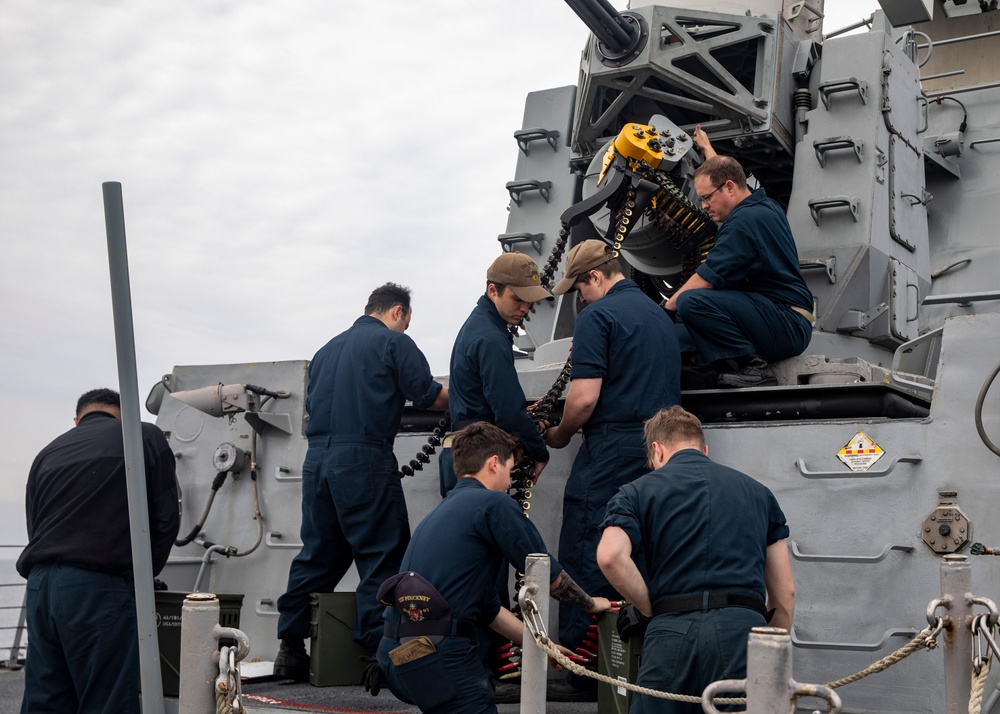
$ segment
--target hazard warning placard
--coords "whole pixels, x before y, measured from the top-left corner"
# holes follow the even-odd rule
[[[863,432],[859,431],[837,454],[838,458],[853,471],[867,471],[884,455],[885,451]]]

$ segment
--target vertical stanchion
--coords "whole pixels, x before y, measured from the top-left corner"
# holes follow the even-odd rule
[[[947,610],[945,618],[946,635],[942,637],[946,696],[946,714],[966,714],[971,693],[972,658],[971,609],[971,565],[965,555],[949,554],[944,556],[941,566],[941,596]]]
[[[747,701],[746,714],[793,714],[798,697],[815,697],[827,700],[827,714],[838,714],[841,710],[841,700],[835,691],[824,685],[802,684],[795,681],[792,676],[792,644],[787,631],[781,628],[755,627],[749,633],[747,653],[747,678],[742,680],[722,680],[710,684],[702,693],[702,709],[707,714],[719,714],[719,710],[715,707],[714,698],[725,694],[736,695],[745,692]]]
[[[544,714],[546,698],[547,656],[537,645],[526,624],[523,630],[522,651],[521,714]],[[530,596],[537,607],[537,620],[548,633],[550,566],[548,554],[532,554],[527,557],[525,571],[525,584],[523,592]],[[521,606],[526,619],[530,616],[522,601]]]
[[[790,638],[784,629],[776,628],[754,628],[749,635],[747,658],[746,696],[748,701],[747,712],[765,712],[790,714],[794,708],[794,702],[791,698],[789,684],[792,680],[792,654]]]
[[[104,203],[121,405],[126,477],[135,593],[142,707],[144,714],[163,714],[164,709],[157,634],[155,624],[155,603],[151,557],[150,532],[135,353],[129,278],[121,184],[117,182],[104,182],[102,186]]]
[[[214,682],[219,670],[214,655],[218,645],[213,632],[219,623],[220,605],[215,595],[210,593],[191,593],[185,599],[182,607],[181,626],[179,688],[179,714],[203,714],[216,711]]]

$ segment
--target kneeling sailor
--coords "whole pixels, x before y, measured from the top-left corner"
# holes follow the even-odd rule
[[[501,606],[495,587],[495,575],[504,559],[523,572],[528,554],[547,552],[540,534],[507,493],[518,447],[513,437],[494,425],[478,421],[457,433],[451,449],[459,482],[443,502],[417,526],[403,560],[401,573],[384,582],[378,597],[387,605],[385,633],[376,656],[392,692],[403,701],[417,705],[424,712],[496,712],[490,673],[477,654],[476,629],[484,625],[520,644],[523,625],[512,612]],[[612,604],[605,598],[590,598],[552,558],[550,592],[555,599],[574,604],[592,614],[609,610]]]

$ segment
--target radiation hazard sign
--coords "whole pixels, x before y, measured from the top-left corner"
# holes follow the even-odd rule
[[[838,458],[853,471],[865,471],[871,468],[884,454],[884,450],[873,441],[864,433],[859,431],[837,454]]]

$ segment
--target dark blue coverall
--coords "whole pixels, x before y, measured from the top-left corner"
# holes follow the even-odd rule
[[[17,571],[27,579],[26,616],[30,639],[26,660],[22,712],[104,712],[139,714],[139,658],[122,422],[105,411],[91,411],[81,418],[77,426],[55,439],[38,454],[29,472],[26,496],[28,544],[17,561]],[[141,424],[148,501],[152,573],[159,574],[166,562],[180,526],[174,456],[163,434],[154,424]]]
[[[620,487],[647,472],[647,456],[643,438],[643,422],[661,409],[680,403],[680,357],[674,326],[662,309],[644,294],[632,280],[624,279],[615,284],[606,295],[580,311],[574,328],[571,379],[599,378],[603,380],[599,400],[583,429],[584,440],[575,459],[564,493],[562,526],[559,544],[559,558],[585,592],[614,599],[617,595],[596,564],[596,550],[607,503]],[[559,614],[559,642],[572,649],[580,645],[593,618],[577,608],[561,604]]]
[[[546,552],[545,544],[535,527],[508,494],[489,490],[473,477],[460,479],[441,504],[417,526],[402,563],[401,572],[414,571],[429,581],[451,607],[453,625],[459,621],[483,630],[496,618],[501,606],[495,587],[495,573],[507,562],[523,571],[527,555]],[[464,636],[447,636],[437,643],[435,653],[396,668],[387,653],[401,644],[396,631],[401,616],[395,608],[386,608],[387,633],[376,652],[379,663],[386,675],[389,688],[401,700],[418,706],[424,713],[459,714],[495,713],[496,709],[490,673],[480,658],[476,642]],[[554,558],[550,561],[551,582],[555,581],[563,568]]]
[[[456,431],[475,421],[485,421],[495,424],[517,438],[526,456],[533,461],[547,461],[549,456],[543,440],[526,411],[526,399],[517,377],[512,350],[513,336],[491,301],[484,295],[479,298],[477,304],[459,332],[452,350],[449,381],[449,407],[453,427]],[[442,449],[439,459],[442,498],[454,486],[456,478],[450,449]]]
[[[762,608],[766,598],[764,575],[767,547],[790,534],[783,514],[770,489],[745,474],[715,463],[697,449],[685,449],[673,455],[663,467],[622,487],[609,504],[601,529],[615,525],[626,532],[648,583],[651,604],[655,605],[666,598],[724,592],[756,596]],[[764,616],[743,606],[655,615],[645,633],[638,684],[658,690],[697,696],[713,681],[745,677],[747,637],[751,628],[766,625]],[[633,699],[629,714],[701,714],[700,705],[670,701],[637,694]]]
[[[799,355],[808,347],[812,332],[810,321],[790,307],[795,306],[812,313],[813,298],[799,270],[798,254],[786,216],[779,205],[767,197],[762,187],[738,204],[721,225],[705,261],[695,271],[714,288],[686,290],[677,297],[677,332],[682,352],[697,352],[706,363],[757,354],[769,362]]]
[[[360,578],[354,638],[372,652],[381,640],[381,609],[375,598],[381,582],[397,572],[409,539],[409,519],[392,446],[407,398],[419,409],[430,407],[443,386],[432,379],[428,363],[410,337],[390,329],[376,317],[362,316],[345,332],[330,340],[314,357],[309,367],[307,451],[303,466],[301,538],[303,545],[290,568],[287,591],[278,599],[278,638],[308,638],[310,633],[310,592],[331,592],[355,561]]]

